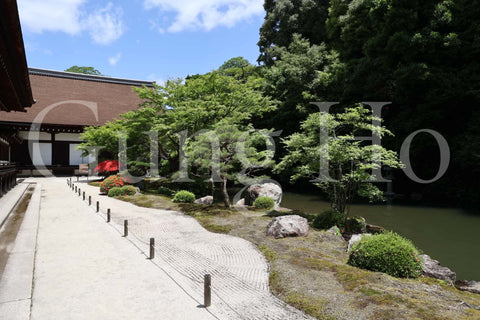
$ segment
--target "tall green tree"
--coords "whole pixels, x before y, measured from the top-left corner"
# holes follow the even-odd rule
[[[313,113],[302,123],[300,132],[295,133],[283,140],[288,153],[282,159],[275,169],[279,172],[290,172],[292,181],[302,178],[314,179],[315,184],[328,194],[332,208],[347,215],[349,206],[356,195],[365,197],[372,201],[383,199],[383,192],[371,182],[375,178],[372,174],[372,170],[386,166],[397,169],[401,166],[396,153],[379,145],[368,144],[368,142],[355,140],[356,136],[376,134],[382,137],[393,134],[383,126],[372,125],[372,119],[382,121],[371,116],[371,112],[362,105],[345,109],[344,113],[332,114],[321,112]],[[323,129],[328,135],[321,144],[320,140]],[[329,175],[322,175],[323,171],[321,165],[326,165],[328,161],[328,166],[324,168]]]
[[[336,78],[342,67],[338,55],[335,51],[328,50],[325,44],[313,45],[299,34],[294,34],[289,47],[282,47],[278,46],[271,49],[278,58],[273,65],[265,70],[265,92],[279,101],[279,107],[277,111],[265,119],[264,127],[272,127],[283,130],[285,134],[290,134],[296,131],[300,122],[304,120],[310,111],[308,107],[311,102],[318,101],[336,101],[337,95]]]
[[[330,0],[265,0],[264,5],[266,12],[265,20],[260,30],[260,37],[258,44],[260,51],[258,62],[271,66],[279,58],[276,52],[270,49],[276,47],[288,47],[292,41],[294,34],[298,34],[313,44],[320,44],[326,40],[326,31],[325,24],[328,14],[328,9]]]
[[[93,75],[103,75],[102,73],[93,67],[85,66],[77,66],[75,65],[65,70],[67,72],[79,73]]]

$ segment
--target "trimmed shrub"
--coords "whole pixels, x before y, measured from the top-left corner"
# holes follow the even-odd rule
[[[124,196],[131,196],[136,194],[136,189],[135,187],[130,185],[125,185],[127,186],[119,187],[114,187],[109,190],[108,195],[109,197]]]
[[[373,271],[382,272],[395,277],[408,278],[418,278],[422,273],[422,263],[419,250],[414,245],[411,241],[393,232],[385,232],[387,233],[378,234],[367,237],[363,237],[359,242],[354,245],[350,253],[348,264],[357,267]]]
[[[254,202],[254,207],[260,209],[271,209],[275,206],[275,202],[272,198],[264,196],[260,196],[262,197],[258,197]]]
[[[321,229],[329,229],[334,226],[338,226],[342,230],[345,226],[346,217],[341,213],[335,210],[328,210],[319,214],[313,221],[312,225],[314,228]]]
[[[176,192],[166,187],[162,186],[161,185],[158,189],[158,194],[164,195],[170,197],[172,197],[175,193]]]
[[[108,177],[103,180],[100,186],[100,191],[105,194],[109,194],[108,193],[111,188],[118,187],[122,187],[127,183],[126,179],[117,175],[113,175]]]
[[[180,190],[182,191],[178,191],[174,196],[172,201],[176,203],[193,203],[195,200],[195,196],[194,194],[190,192],[185,190]]]
[[[121,193],[122,188],[120,187],[115,187],[111,188],[108,192],[108,197],[115,197],[120,195]]]
[[[351,217],[346,219],[345,228],[347,232],[355,234],[359,234],[367,232],[366,231],[366,219],[360,216],[354,216],[356,217]]]

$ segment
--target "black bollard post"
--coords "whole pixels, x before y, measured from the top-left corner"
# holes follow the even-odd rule
[[[124,237],[127,237],[128,235],[128,220],[124,220]]]
[[[212,275],[208,274],[204,276],[204,307],[209,307],[211,304],[211,276]]]
[[[77,186],[75,186],[75,193],[77,193]]]
[[[83,192],[83,201],[85,201],[85,192]]]
[[[97,201],[96,204],[96,212],[99,212],[99,201]]]
[[[155,240],[154,238],[150,238],[150,259],[154,259],[155,253]]]
[[[89,205],[91,205],[91,196],[89,196]]]
[[[111,212],[109,207],[107,210],[107,223],[110,223],[111,217]]]
[[[78,192],[78,196],[82,195],[81,194],[81,189],[79,187]]]

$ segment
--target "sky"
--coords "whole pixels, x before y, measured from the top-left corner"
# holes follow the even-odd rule
[[[62,71],[74,65],[95,67],[103,74],[114,77],[154,81],[158,83],[175,78],[184,78],[190,74],[202,74],[218,68],[224,62],[233,57],[242,56],[255,65],[259,53],[257,44],[259,37],[259,30],[264,18],[263,0],[126,0],[122,1],[86,0],[17,0],[28,66],[32,67]]]

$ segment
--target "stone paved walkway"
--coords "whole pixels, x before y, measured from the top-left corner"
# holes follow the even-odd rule
[[[256,247],[246,240],[226,235],[210,233],[200,226],[196,220],[179,212],[138,207],[126,202],[100,195],[98,188],[87,185],[86,181],[74,182],[86,195],[85,201],[69,187],[65,178],[29,178],[42,189],[39,204],[38,236],[36,244],[33,278],[33,290],[24,301],[31,301],[30,309],[24,304],[22,311],[30,311],[29,317],[22,317],[12,309],[8,310],[10,316],[16,314],[18,319],[156,319],[168,320],[197,319],[235,319],[282,320],[311,319],[302,312],[286,304],[272,295],[268,289],[268,263]],[[203,280],[205,273],[212,276],[212,306],[203,308]],[[149,248],[148,242],[150,237],[155,238],[155,260],[147,259]],[[129,237],[123,237],[123,220],[129,220]],[[106,223],[106,210],[111,209],[112,222]],[[96,212],[96,201],[100,202],[100,212]],[[14,319],[8,316],[0,315],[0,319]],[[88,204],[88,196],[92,196],[92,205]],[[16,266],[6,264],[12,271]]]
[[[96,201],[100,202],[100,216],[105,217],[106,209],[111,208],[112,221],[119,232],[123,232],[123,221],[128,220],[130,240],[146,253],[148,252],[148,242],[150,237],[154,237],[156,244],[156,255],[154,262],[161,268],[165,270],[188,292],[197,299],[202,301],[204,274],[211,274],[213,291],[211,312],[221,319],[311,319],[309,317],[270,294],[268,287],[268,265],[266,260],[254,245],[247,241],[236,237],[208,232],[193,218],[174,211],[144,208],[99,194],[99,189],[83,183],[75,184],[92,197],[92,208],[93,212]]]

